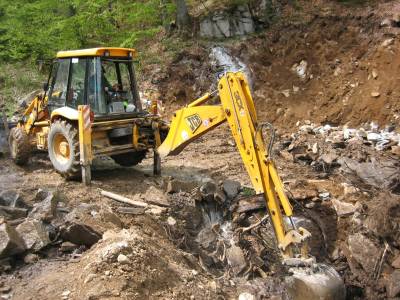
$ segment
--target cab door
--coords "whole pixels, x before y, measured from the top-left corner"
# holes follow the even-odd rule
[[[50,80],[50,85],[48,95],[48,107],[50,112],[58,108],[65,106],[68,90],[68,85],[70,65],[71,60],[69,57],[64,59],[59,59],[54,63],[53,68],[55,71],[53,76]]]
[[[86,89],[87,83],[86,75],[87,71],[87,58],[75,57],[77,58],[71,58],[70,71],[69,70],[70,76],[68,86],[68,91],[66,97],[66,106],[77,109],[79,105],[83,105],[87,103],[87,87]]]

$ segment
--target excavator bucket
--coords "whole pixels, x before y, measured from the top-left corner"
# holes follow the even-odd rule
[[[329,300],[342,300],[346,299],[346,290],[343,281],[338,273],[331,267],[319,263],[317,266],[311,269],[303,268],[297,268],[293,271],[293,275],[286,277],[285,282],[287,289],[293,300],[308,300],[312,299]]]

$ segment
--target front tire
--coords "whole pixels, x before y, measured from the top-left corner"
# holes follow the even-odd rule
[[[56,171],[64,177],[68,179],[79,177],[80,171],[80,160],[79,137],[76,127],[64,120],[56,120],[51,126],[48,136],[48,151],[50,159]]]
[[[26,164],[29,158],[30,150],[30,146],[29,139],[26,133],[23,128],[17,127],[15,127],[11,129],[8,140],[10,149],[11,156],[14,162],[18,165],[22,165]]]

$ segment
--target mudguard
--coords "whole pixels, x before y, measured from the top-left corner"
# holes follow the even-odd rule
[[[51,114],[51,121],[52,121],[58,117],[61,117],[68,120],[77,121],[79,116],[78,110],[65,106],[54,110]]]

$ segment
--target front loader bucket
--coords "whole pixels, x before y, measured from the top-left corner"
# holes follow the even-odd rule
[[[325,300],[344,300],[346,297],[346,290],[343,281],[338,273],[331,267],[321,264],[319,264],[311,268],[296,268],[292,269],[293,275],[286,277],[285,280],[286,286],[290,295],[292,300],[310,300],[314,299]]]

